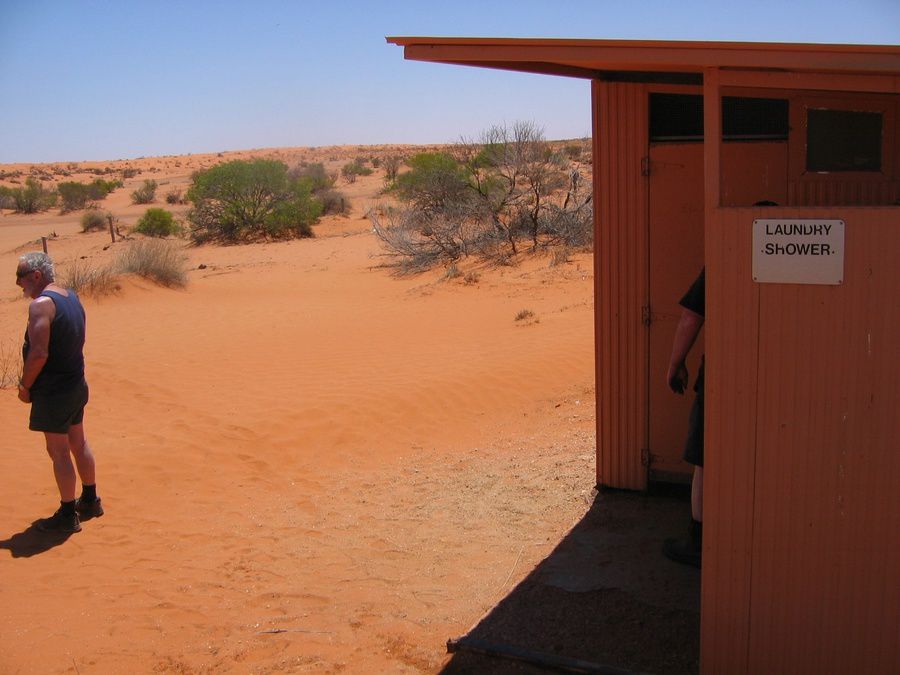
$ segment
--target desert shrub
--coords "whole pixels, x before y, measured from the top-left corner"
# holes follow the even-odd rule
[[[157,237],[165,237],[177,234],[182,230],[179,225],[175,220],[172,213],[162,208],[149,208],[139,220],[134,227],[134,231],[148,236]]]
[[[230,161],[194,174],[187,197],[194,205],[187,216],[191,224],[191,237],[196,242],[219,240],[231,242],[271,237],[283,238],[313,236],[311,225],[316,222],[322,211],[322,202],[312,194],[312,180],[306,177],[290,178],[286,164],[276,160],[256,159]]]
[[[519,311],[516,315],[514,319],[516,321],[523,321],[534,317],[534,312],[529,309],[524,309]]]
[[[187,282],[186,257],[179,246],[174,242],[157,239],[137,239],[128,243],[127,247],[122,250],[115,261],[114,267],[118,272],[137,275],[167,287],[184,287]]]
[[[75,182],[60,182],[57,187],[61,203],[61,212],[64,213],[84,208],[89,198],[86,184]]]
[[[61,203],[61,212],[65,213],[84,208],[91,202],[104,199],[110,192],[120,185],[119,181],[105,181],[99,178],[88,184],[70,181],[59,183],[57,187]]]
[[[155,200],[155,196],[158,186],[156,181],[148,179],[144,181],[143,185],[139,188],[131,193],[132,202],[135,204],[147,204],[151,203]]]
[[[437,264],[451,264],[464,257],[483,251],[485,245],[493,236],[489,221],[473,212],[464,209],[454,212],[446,211],[430,215],[410,208],[370,211],[369,217],[376,235],[386,250],[385,255],[393,260],[393,264],[400,273],[416,273],[430,268]]]
[[[92,198],[97,199],[103,199],[105,196],[124,185],[123,181],[118,179],[114,180],[104,180],[100,178],[97,178],[89,184],[89,190]]]
[[[140,172],[139,169],[129,167],[122,170],[123,181],[137,176]]]
[[[108,267],[96,267],[84,260],[76,259],[61,268],[57,282],[64,287],[74,289],[78,294],[98,297],[118,291],[120,287],[112,269]]]
[[[167,203],[173,205],[180,204],[184,204],[185,202],[182,191],[178,189],[172,189],[167,193],[165,198]]]
[[[11,209],[15,208],[15,200],[13,194],[13,189],[9,187],[0,185],[0,209]]]
[[[96,209],[89,209],[82,215],[80,223],[83,232],[88,232],[94,230],[103,230],[108,228],[110,214],[104,213]]]
[[[310,190],[313,197],[321,203],[321,215],[335,214],[339,215],[348,213],[351,205],[342,192],[335,190],[336,176],[327,173],[322,163],[311,163],[296,167],[289,172],[289,179],[299,184],[305,184]]]
[[[390,155],[384,158],[383,163],[385,174],[385,181],[388,183],[392,183],[397,177],[399,170],[403,163],[403,158],[398,155]]]
[[[345,215],[351,211],[350,203],[343,193],[334,189],[328,189],[315,194],[321,203],[322,207],[322,215],[334,214],[335,215]]]
[[[40,181],[33,177],[29,176],[25,181],[24,187],[19,187],[12,190],[12,196],[15,211],[19,213],[30,214],[46,210],[54,206],[57,200],[57,193],[47,189]]]
[[[577,171],[573,171],[569,178],[570,183],[562,204],[548,203],[540,214],[540,233],[544,236],[545,245],[561,245],[564,249],[585,247],[592,244],[594,231],[592,197],[592,192],[583,186],[583,179]]]
[[[374,171],[363,164],[361,158],[358,158],[344,165],[341,169],[341,176],[349,183],[354,183],[359,175],[371,175]]]
[[[312,192],[315,193],[331,189],[335,183],[335,176],[328,174],[323,163],[312,163],[296,167],[290,171],[288,176],[290,180],[308,180]]]
[[[407,160],[410,171],[398,175],[395,181],[395,188],[399,198],[428,216],[444,211],[472,203],[475,193],[471,190],[466,169],[453,157],[447,153],[418,153]]]
[[[22,351],[16,346],[4,342],[0,344],[0,389],[6,389],[15,387],[18,383],[22,370]]]

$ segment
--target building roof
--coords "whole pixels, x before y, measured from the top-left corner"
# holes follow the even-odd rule
[[[873,89],[900,94],[900,45],[866,45],[674,41],[427,37],[387,37],[387,42],[403,47],[405,59],[593,79],[625,79],[629,80],[679,78],[696,82],[707,68],[738,71],[760,70],[785,73],[807,73],[813,75],[838,75],[869,76],[878,79]]]

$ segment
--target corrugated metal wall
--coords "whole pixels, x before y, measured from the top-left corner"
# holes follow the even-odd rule
[[[900,276],[896,259],[900,246],[900,219],[896,208],[835,207],[827,209],[779,209],[778,217],[841,218],[846,221],[845,278],[843,286],[757,285],[751,279],[751,224],[755,217],[772,217],[771,211],[721,208],[707,228],[707,443],[701,661],[705,673],[892,673],[900,666],[900,488]]]
[[[839,179],[834,176],[817,180],[806,178],[799,180],[788,181],[788,204],[805,206],[843,204],[874,205],[892,204],[900,197],[900,181],[863,179]]]
[[[648,146],[647,99],[643,85],[596,82],[592,86],[594,121],[594,150],[595,239],[596,357],[597,441],[598,445],[597,484],[629,489],[646,488],[647,470],[641,460],[641,449],[646,445],[647,423],[647,332],[642,322],[641,309],[647,299],[647,204],[646,181],[641,179],[641,162]]]

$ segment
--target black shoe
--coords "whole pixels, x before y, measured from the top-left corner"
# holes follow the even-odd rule
[[[701,565],[702,539],[702,522],[692,519],[689,528],[687,537],[682,539],[676,538],[672,538],[665,540],[663,548],[664,555],[670,559],[677,562],[694,566],[700,569]]]
[[[61,533],[68,534],[80,532],[81,528],[79,517],[77,512],[65,513],[61,507],[53,516],[39,520],[36,526],[38,530],[49,533]]]
[[[663,552],[665,556],[672,560],[680,563],[694,566],[700,569],[701,565],[701,550],[688,539],[671,538],[664,541]]]
[[[81,520],[87,520],[99,517],[104,514],[100,497],[90,502],[87,502],[80,498],[76,500],[75,509]]]

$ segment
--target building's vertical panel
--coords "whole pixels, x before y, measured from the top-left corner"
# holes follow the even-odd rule
[[[594,172],[597,423],[597,485],[631,489],[646,488],[647,471],[642,462],[642,449],[646,446],[647,418],[647,332],[642,319],[642,310],[647,298],[647,182],[642,173],[642,163],[647,151],[647,126],[646,93],[643,85],[612,83],[595,81],[592,86],[594,119]]]
[[[720,208],[721,109],[717,70],[708,69],[704,74],[706,229],[705,241],[706,269],[706,307],[705,340],[706,349],[704,495],[704,544],[701,595],[701,672],[714,674],[747,673],[750,626],[749,607],[752,573],[752,559],[756,402],[758,314],[759,288],[752,282],[749,234],[743,218],[732,217],[736,210]]]
[[[900,224],[896,209],[835,208],[824,211],[803,209],[802,218],[843,218],[846,222],[844,283],[839,286],[760,284],[759,377],[749,672],[822,673],[889,673],[900,667],[900,515],[900,451],[900,276],[895,256],[900,247]]]
[[[704,673],[890,673],[900,664],[900,490],[896,489],[900,468],[900,275],[895,256],[900,247],[900,222],[896,208],[833,207],[828,209],[718,209],[707,229],[707,423],[701,665]],[[751,277],[752,220],[759,217],[842,218],[846,223],[844,283],[839,286],[756,284]]]

